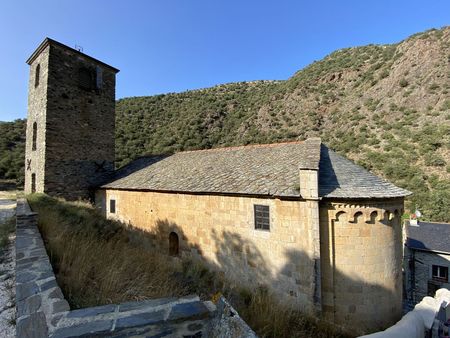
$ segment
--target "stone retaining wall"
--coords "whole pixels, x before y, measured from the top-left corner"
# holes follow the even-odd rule
[[[24,200],[19,199],[17,203],[16,244],[16,283],[17,337],[47,337],[55,327],[52,320],[53,316],[69,311],[69,305],[65,299],[58,285],[37,226],[37,214],[32,212],[27,202]]]
[[[217,306],[208,301],[202,302],[197,295],[180,298],[166,298],[107,305],[75,310],[71,310],[58,285],[37,226],[37,214],[31,211],[26,199],[19,199],[17,205],[16,256],[16,295],[17,317],[17,338],[32,338],[50,337],[54,338],[81,337],[220,337],[257,337],[224,298],[220,299]]]

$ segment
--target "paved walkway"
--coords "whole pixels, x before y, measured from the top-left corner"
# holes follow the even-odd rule
[[[4,198],[0,191],[0,222],[2,222],[6,219],[15,215],[15,213],[16,201],[14,200]]]
[[[10,244],[6,251],[0,254],[0,337],[9,338],[15,337],[15,317],[16,319],[15,309],[15,235],[12,235]],[[16,201],[10,199],[11,193],[0,192],[0,224],[5,220],[15,215]]]

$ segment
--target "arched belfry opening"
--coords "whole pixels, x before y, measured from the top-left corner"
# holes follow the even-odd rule
[[[169,235],[169,255],[172,256],[178,256],[179,254],[179,239],[178,235],[174,232],[171,232]]]

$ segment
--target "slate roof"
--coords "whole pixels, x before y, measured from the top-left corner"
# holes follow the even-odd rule
[[[322,144],[319,138],[312,138],[302,142],[293,142],[263,145],[256,145],[181,152],[173,155],[141,158],[118,170],[114,180],[101,188],[201,193],[241,194],[289,197],[300,197],[299,186],[299,169],[308,169],[319,170],[319,197],[354,198],[389,198],[405,196],[411,193],[385,181],[330,150]]]
[[[428,251],[436,251],[450,254],[450,223],[443,223],[425,222],[419,221],[417,226],[409,225],[407,222],[407,237],[406,244],[409,248],[414,249]]]

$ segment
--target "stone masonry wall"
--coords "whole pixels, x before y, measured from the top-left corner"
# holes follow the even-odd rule
[[[44,192],[45,162],[45,141],[46,119],[47,93],[48,72],[49,52],[49,47],[38,56],[30,67],[29,79],[28,109],[26,135],[25,170],[25,185],[24,187],[25,193],[31,193],[31,177],[33,173],[36,175],[36,192]],[[37,124],[36,150],[32,150],[33,140],[33,123]],[[35,87],[37,68],[38,64],[40,69],[39,74],[39,85]]]
[[[322,201],[320,209],[321,232],[322,296],[323,311],[325,318],[350,329],[355,333],[365,333],[384,329],[399,319],[402,312],[402,234],[400,218],[403,212],[403,200],[370,201],[360,201],[352,205],[347,201]]]
[[[38,170],[37,175],[39,182],[37,191],[68,199],[89,198],[91,189],[104,181],[114,171],[115,146],[115,70],[59,43],[50,42],[32,63],[31,68],[29,88],[29,118],[27,132],[27,158],[32,157],[32,170]],[[87,89],[80,86],[80,69],[89,70],[97,80],[95,88]],[[37,150],[33,152],[29,146],[32,142],[32,130],[30,126],[35,119],[38,123],[38,131]],[[34,72],[39,62],[43,79],[36,89],[34,85]],[[30,174],[26,176],[26,192],[30,192]]]
[[[17,337],[24,338],[40,338],[95,337],[218,337],[224,338],[239,337],[257,337],[224,298],[220,299],[216,307],[213,303],[200,301],[197,295],[179,298],[165,298],[100,306],[71,311],[57,283],[37,226],[37,214],[31,211],[26,200],[18,200],[17,209],[16,254],[16,275]]]
[[[16,246],[16,298],[17,316],[16,327],[17,337],[48,337],[49,331],[53,325],[51,318],[55,315],[69,311],[69,306],[56,282],[56,280],[41,237],[37,225],[37,214],[32,212],[25,200],[18,200],[17,205]]]
[[[268,285],[282,297],[288,299],[308,311],[314,311],[315,279],[315,265],[311,244],[313,240],[314,232],[311,228],[309,205],[305,202],[267,198],[182,194],[111,190],[98,190],[96,196],[96,202],[109,218],[115,218],[141,229],[154,233],[155,243],[160,245],[163,252],[169,253],[169,234],[174,231],[179,237],[181,254],[202,258],[213,267],[224,272],[227,277],[252,288],[262,285]],[[254,204],[268,205],[270,210],[270,231],[256,230],[254,223]],[[116,202],[116,213],[111,213],[109,207],[111,198]]]

